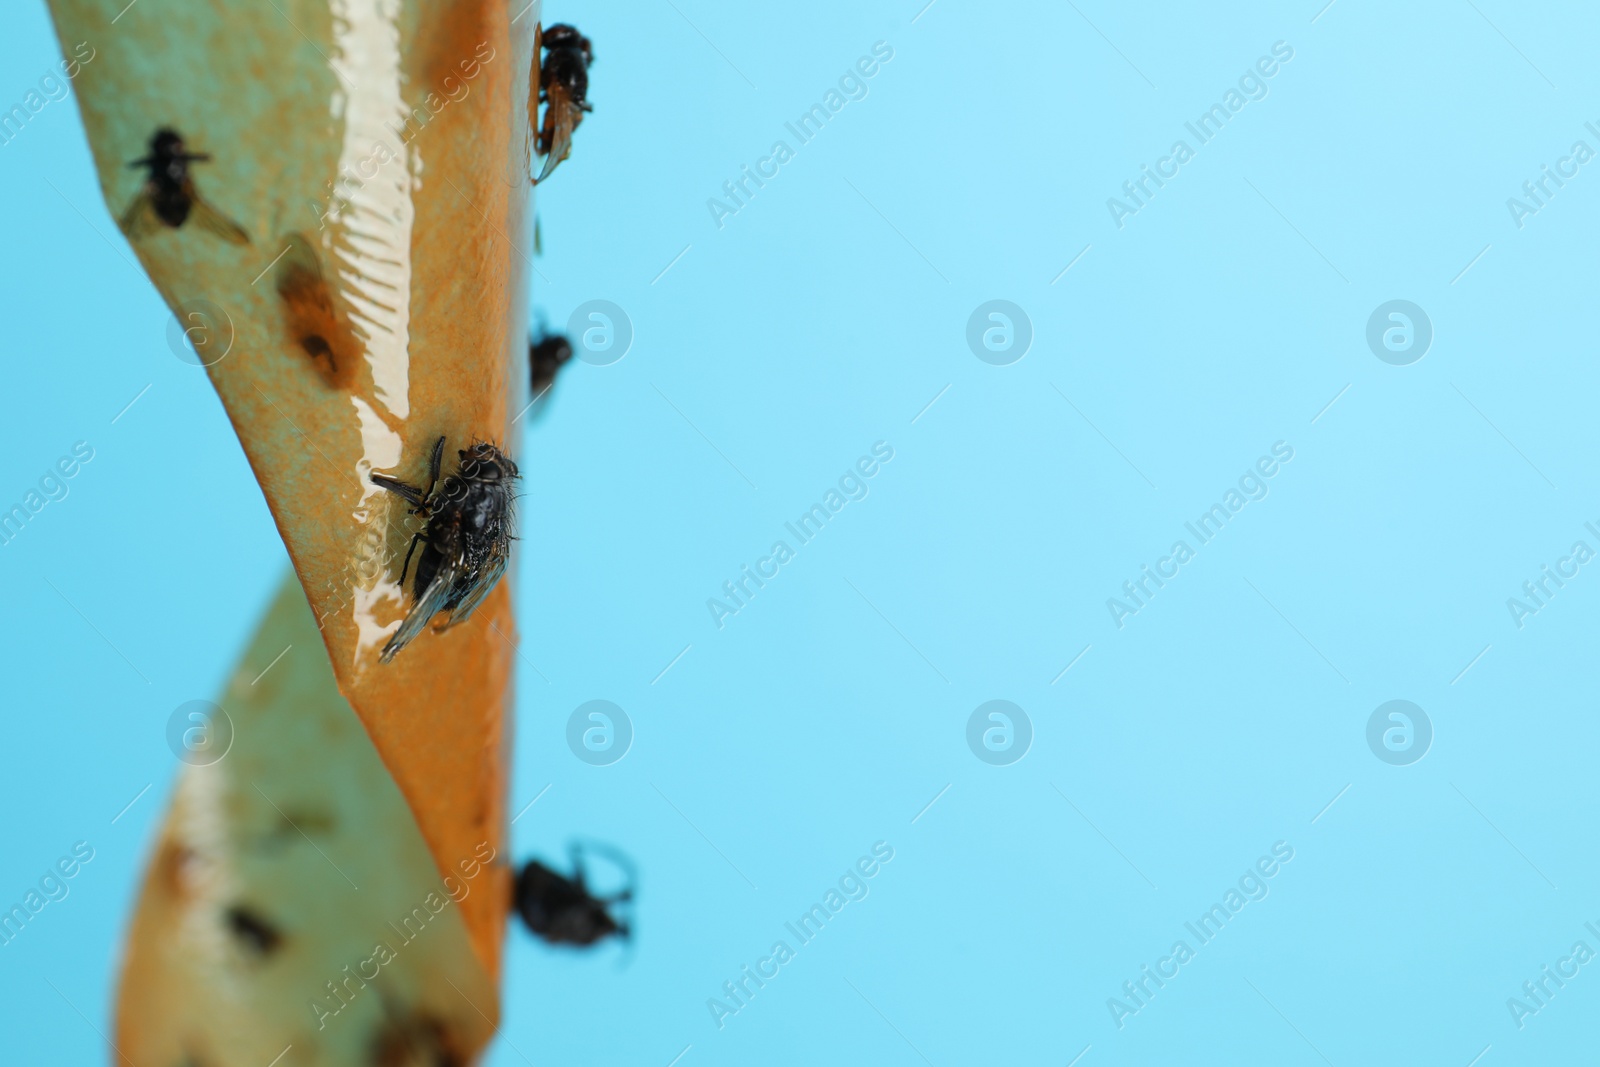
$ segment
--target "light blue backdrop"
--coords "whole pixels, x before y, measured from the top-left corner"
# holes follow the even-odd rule
[[[755,6],[675,0],[637,5],[547,5],[594,37],[593,113],[540,201],[544,249],[533,304],[555,325],[591,298],[625,308],[636,338],[620,363],[571,366],[523,446],[527,486],[518,596],[523,647],[512,802],[516,852],[560,856],[575,834],[614,842],[642,869],[635,957],[562,955],[513,937],[496,1063],[718,1064],[1555,1063],[1592,1047],[1600,966],[1566,962],[1576,941],[1600,952],[1594,792],[1598,577],[1570,557],[1575,541],[1598,551],[1594,254],[1600,174],[1570,158],[1576,140],[1600,151],[1599,11],[1578,3],[1236,3],[1165,12],[1109,3]],[[80,439],[95,455],[0,557],[7,607],[0,897],[16,896],[77,839],[92,841],[95,859],[0,958],[0,1032],[7,1062],[100,1063],[116,950],[176,767],[161,732],[173,706],[217,693],[285,566],[282,547],[211,386],[166,349],[166,310],[130,263],[98,194],[73,102],[59,101],[0,149],[7,388],[0,397],[0,497],[8,506]],[[719,630],[706,604],[881,440],[894,457]],[[0,104],[17,101],[59,57],[40,5],[6,14]],[[567,749],[567,716],[591,698],[624,707],[636,734],[622,761],[596,768]],[[968,717],[990,699],[1015,702],[1034,735],[1021,761],[997,767],[968,747]],[[1021,361],[995,366],[968,347],[968,317],[991,299],[1017,304],[1033,336]],[[880,840],[894,858],[804,947],[784,930]],[[879,42],[893,54],[806,144],[785,130]],[[782,937],[796,955],[720,1030],[706,1004]],[[1186,529],[1278,445],[1291,451],[1206,544]],[[1208,944],[1187,930],[1281,842],[1278,860]],[[733,215],[707,204],[783,139],[793,153]],[[1401,351],[1368,346],[1368,318],[1393,299],[1417,305],[1433,336],[1417,362],[1422,316],[1380,321]],[[1368,719],[1389,700],[1413,701],[1426,719],[1384,720],[1369,746]],[[1227,122],[1204,143],[1187,127],[1219,102]],[[1127,600],[1145,565],[1177,574]],[[1132,999],[1144,965],[1177,973]],[[1526,598],[1545,566],[1577,573]],[[1546,966],[1577,972],[1529,999]]]

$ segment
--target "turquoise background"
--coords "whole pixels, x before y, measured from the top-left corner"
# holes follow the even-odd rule
[[[1584,568],[1518,628],[1506,603],[1597,526],[1594,251],[1600,178],[1591,162],[1519,228],[1506,202],[1600,123],[1599,10],[1575,3],[1242,3],[1156,11],[1108,3],[765,6],[675,0],[627,9],[549,5],[594,38],[593,113],[539,201],[544,250],[531,299],[554,326],[591,298],[624,307],[636,337],[620,363],[570,366],[523,443],[527,495],[517,594],[523,653],[512,800],[515,852],[558,859],[577,835],[614,843],[641,869],[635,952],[558,953],[513,936],[495,1063],[787,1064],[1554,1063],[1593,1047],[1600,967],[1586,966],[1519,1029],[1506,1002],[1600,925],[1593,783],[1600,579]],[[0,397],[0,497],[8,506],[79,439],[95,457],[0,556],[6,672],[0,897],[10,900],[80,838],[96,858],[0,958],[0,1031],[9,1062],[103,1062],[92,1024],[107,1028],[116,952],[176,769],[162,732],[174,706],[217,695],[286,564],[266,508],[210,385],[166,348],[167,309],[131,265],[98,192],[73,102],[55,102],[0,151],[7,388]],[[705,606],[879,440],[895,458],[721,630]],[[894,859],[722,1029],[706,1005],[879,840]],[[1294,458],[1122,628],[1106,606],[1280,440]],[[881,40],[894,57],[720,229],[706,205]],[[1120,229],[1106,205],[1281,40],[1294,57]],[[1119,1030],[1108,1004],[1279,841],[1294,857]],[[15,103],[59,57],[42,7],[27,3],[5,15],[0,103]],[[623,760],[596,768],[566,748],[567,716],[593,698],[624,707],[636,734]],[[995,367],[967,347],[968,316],[994,298],[1021,306],[1034,335],[1024,359]],[[1396,298],[1424,308],[1434,339],[1420,362],[1392,366],[1367,347],[1368,317]],[[1021,706],[1034,734],[1022,760],[994,767],[967,747],[968,716],[995,698]],[[1368,717],[1397,698],[1423,708],[1434,736],[1421,761],[1393,766],[1367,746]]]

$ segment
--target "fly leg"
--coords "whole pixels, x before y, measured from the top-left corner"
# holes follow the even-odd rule
[[[423,498],[424,506],[431,500],[439,478],[446,436],[441,436],[436,442],[431,455],[430,464],[430,481],[428,489]]]
[[[631,865],[621,856],[608,849],[597,849],[624,871],[628,878],[629,884],[614,894],[603,898],[595,898],[604,903],[632,902],[634,894],[634,873]],[[570,846],[570,854],[574,872],[574,881],[587,892],[582,859],[585,850],[583,845],[574,841]]]
[[[426,535],[425,531],[414,534],[404,560],[402,571],[399,581],[402,590],[404,589],[405,579],[414,550],[418,542],[424,540]]]
[[[427,511],[440,474],[445,437],[441,436],[436,442],[430,457],[430,482],[426,491],[387,475],[373,473],[370,477],[373,484],[401,496],[411,505],[413,514]]]
[[[417,510],[426,507],[426,497],[419,488],[386,475],[374,474],[370,476],[372,483],[403,498]]]

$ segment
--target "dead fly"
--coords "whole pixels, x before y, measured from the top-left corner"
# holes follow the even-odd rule
[[[544,102],[546,106],[537,139],[538,153],[545,157],[545,164],[534,184],[544,180],[570,155],[572,134],[580,125],[585,113],[594,110],[586,98],[588,86],[588,69],[594,58],[590,41],[570,24],[556,24],[542,30],[535,50],[536,58],[541,47],[546,52],[537,79],[538,102]],[[530,120],[537,111],[536,104],[530,103]]]
[[[198,226],[234,244],[249,244],[249,237],[239,225],[209,205],[197,192],[190,170],[190,163],[210,161],[210,154],[189,152],[181,135],[170,128],[161,128],[151,138],[148,155],[129,164],[130,168],[146,167],[150,173],[143,187],[121,217],[120,226],[130,240],[147,236],[163,225],[176,229],[182,227],[192,214]]]
[[[563,334],[543,334],[530,342],[530,367],[532,396],[536,401],[551,387],[559,370],[571,359],[574,351],[570,342]]]
[[[594,896],[586,885],[580,849],[575,845],[572,850],[573,874],[570,878],[535,860],[530,860],[516,876],[513,904],[531,933],[549,943],[587,947],[611,935],[627,940],[632,932],[628,923],[612,915],[609,905],[631,902],[633,898],[631,867],[618,855],[613,860],[629,872],[630,885],[609,897]]]
[[[225,911],[225,920],[230,933],[257,957],[267,956],[278,948],[283,938],[281,932],[266,919],[245,905],[233,905]]]
[[[459,452],[459,468],[438,485],[445,438],[441,436],[432,450],[427,491],[385,475],[372,474],[372,483],[405,499],[411,506],[411,513],[426,518],[426,528],[412,538],[400,576],[401,588],[418,542],[424,544],[413,586],[413,606],[381,652],[380,661],[388,664],[438,612],[450,611],[449,619],[437,629],[447,629],[466,620],[496,586],[506,567],[512,535],[512,484],[519,476],[516,465],[493,444],[479,442]]]
[[[340,387],[347,385],[355,367],[357,346],[353,333],[337,310],[332,289],[327,283],[315,250],[301,234],[287,235],[287,246],[280,256],[275,272],[275,287],[282,302],[286,324],[291,335],[329,385]]]
[[[385,994],[382,998],[383,1021],[373,1035],[366,1058],[362,1062],[377,1067],[466,1067],[468,1059],[451,1027],[444,1021],[423,1010],[408,1014],[404,1007]]]

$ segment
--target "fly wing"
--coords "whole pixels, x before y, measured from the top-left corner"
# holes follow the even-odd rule
[[[462,598],[452,611],[448,620],[440,629],[447,629],[466,621],[496,586],[505,572],[509,555],[509,539],[497,539],[492,545],[479,580]]]
[[[582,119],[583,111],[571,99],[565,88],[558,84],[552,84],[548,90],[548,100],[539,139],[539,146],[545,150],[545,164],[533,184],[538,184],[552,174],[558,165],[570,155],[573,132]]]
[[[119,218],[119,226],[130,242],[143,238],[160,229],[162,224],[154,209],[154,202],[150,195],[148,187],[144,187],[134,198]]]
[[[196,193],[192,193],[192,215],[193,221],[207,231],[234,244],[245,245],[251,243],[247,232],[235,222],[216,209]]]
[[[460,579],[466,576],[467,570],[459,552],[447,551],[431,581],[414,603],[410,611],[382,650],[380,657],[381,663],[388,663],[416,637],[436,614],[447,607],[452,590]]]

